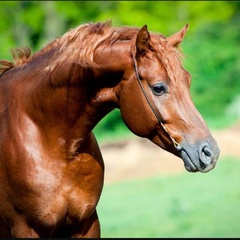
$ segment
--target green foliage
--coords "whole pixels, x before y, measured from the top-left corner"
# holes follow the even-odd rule
[[[102,237],[112,237],[131,238],[136,237],[145,238],[149,237],[156,238],[211,238],[232,238],[240,236],[239,219],[240,213],[239,204],[240,192],[238,184],[239,177],[240,163],[239,159],[227,158],[220,160],[214,170],[205,174],[185,172],[177,175],[163,176],[157,176],[150,178],[134,181],[124,181],[119,183],[109,184],[105,184],[98,207],[98,212],[101,224],[102,233]]]
[[[227,23],[216,23],[203,27],[193,36],[184,43],[185,54],[187,55],[185,62],[186,67],[191,73],[193,78],[191,91],[193,99],[197,107],[205,119],[209,118],[213,119],[224,118],[229,123],[233,120],[234,116],[229,115],[226,110],[233,102],[240,91],[240,82],[237,76],[240,75],[240,67],[239,51],[237,51],[239,47],[240,33],[235,30],[239,27],[239,22],[231,22],[231,24]]]
[[[112,141],[113,139],[118,140],[130,135],[131,133],[128,129],[124,123],[122,119],[121,114],[119,109],[115,109],[105,117],[104,117],[98,125],[94,128],[94,132],[98,139],[101,143],[109,141]]]

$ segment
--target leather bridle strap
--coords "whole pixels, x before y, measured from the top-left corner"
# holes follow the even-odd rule
[[[141,82],[138,71],[136,59],[133,56],[134,67],[135,73],[140,86],[143,93],[152,111],[156,117],[159,123],[167,134],[171,140],[174,146],[178,151],[182,150],[182,146],[173,138],[171,136],[162,122],[160,118],[156,112],[149,99]]]

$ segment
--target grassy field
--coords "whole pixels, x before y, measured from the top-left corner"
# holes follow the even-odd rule
[[[203,238],[207,237],[212,238],[229,238],[240,237],[240,159],[229,158],[219,159],[218,164],[214,170],[205,174],[199,173],[190,173],[186,172],[167,176],[155,176],[151,178],[143,179],[136,181],[125,181],[109,184],[105,184],[101,198],[98,207],[98,212],[101,224],[102,236],[108,238],[122,237],[131,238],[135,237],[144,238]]]

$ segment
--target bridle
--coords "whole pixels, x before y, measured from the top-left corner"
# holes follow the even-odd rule
[[[162,122],[160,118],[155,110],[148,97],[147,96],[146,92],[141,82],[139,75],[136,59],[133,56],[132,59],[133,57],[134,69],[136,76],[137,79],[142,91],[144,95],[146,100],[147,100],[148,104],[150,107],[152,111],[156,117],[159,123],[167,134],[168,136],[171,140],[175,148],[179,151],[183,150],[182,149],[182,146],[172,137],[171,136],[166,128]]]

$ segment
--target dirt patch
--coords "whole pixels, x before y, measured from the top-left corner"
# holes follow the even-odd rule
[[[156,174],[172,174],[184,171],[186,171],[183,164],[183,161],[179,158],[163,150],[148,140],[140,138],[136,136],[131,139],[100,145],[105,164],[105,182],[113,182],[123,180],[134,179],[146,177]],[[212,131],[212,134],[217,141],[221,151],[220,159],[226,156],[231,156],[240,158],[240,124],[228,129],[220,131]]]

